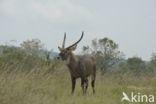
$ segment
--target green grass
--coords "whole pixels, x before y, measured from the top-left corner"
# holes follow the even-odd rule
[[[71,90],[71,85],[69,73],[66,67],[62,66],[54,71],[53,73],[49,73],[43,74],[48,69],[46,68],[36,69],[28,73],[22,72],[12,72],[8,73],[7,71],[1,72],[0,77],[0,104],[129,104],[126,102],[121,102],[122,93],[123,91],[129,93],[132,91],[135,92],[139,92],[145,94],[152,94],[156,96],[156,77],[141,75],[137,77],[132,74],[107,73],[103,76],[102,76],[98,73],[97,72],[96,87],[96,94],[94,95],[92,94],[92,90],[90,84],[88,90],[87,95],[83,96],[82,91],[80,85],[80,81],[78,78],[77,82],[75,92],[73,96],[70,94]]]

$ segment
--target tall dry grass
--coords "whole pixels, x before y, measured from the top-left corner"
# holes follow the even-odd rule
[[[77,83],[75,93],[73,96],[70,94],[71,90],[71,85],[69,73],[67,68],[61,63],[60,63],[56,66],[54,66],[58,63],[54,63],[53,65],[47,66],[45,65],[39,68],[35,68],[28,72],[15,70],[15,71],[8,72],[7,69],[3,69],[0,74],[0,104],[121,104],[121,100],[122,94],[123,91],[129,93],[132,91],[137,93],[138,92],[145,94],[152,94],[156,96],[156,77],[154,76],[145,76],[147,75],[134,76],[133,73],[118,73],[114,72],[110,73],[106,73],[103,77],[97,71],[96,88],[96,94],[94,95],[92,94],[92,90],[90,85],[89,87],[87,95],[83,96],[82,93],[80,85],[80,80],[77,80]],[[130,103],[124,102],[124,104],[128,104]],[[8,68],[6,65],[4,68]]]

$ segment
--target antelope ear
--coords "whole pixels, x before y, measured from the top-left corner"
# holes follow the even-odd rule
[[[58,46],[59,51],[62,51],[62,48]]]
[[[77,48],[77,45],[76,45],[72,47],[69,49],[73,51]]]

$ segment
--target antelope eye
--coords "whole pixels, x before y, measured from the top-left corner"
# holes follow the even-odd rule
[[[65,54],[65,52],[62,52],[58,55],[60,56],[64,56]]]

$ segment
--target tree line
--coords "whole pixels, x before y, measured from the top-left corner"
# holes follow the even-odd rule
[[[119,50],[119,45],[113,41],[113,40],[106,37],[99,39],[93,39],[91,43],[91,46],[83,46],[82,48],[82,52],[85,54],[91,54],[95,55],[98,69],[102,71],[100,72],[103,74],[111,70],[115,69],[122,72],[134,72],[137,76],[140,73],[150,73],[154,74],[156,70],[156,55],[154,52],[152,55],[150,61],[146,61],[142,59],[143,58],[137,56],[131,57],[127,59],[125,58],[125,54]]]
[[[132,72],[136,74],[137,75],[141,73],[150,74],[155,74],[156,72],[156,53],[152,53],[150,61],[145,61],[141,58],[137,56],[131,57],[127,59],[125,58],[125,54],[119,50],[119,45],[111,39],[104,37],[105,38],[97,39],[93,39],[90,46],[83,46],[82,49],[82,54],[90,54],[95,56],[97,64],[97,68],[101,73],[103,75],[108,72],[114,71],[121,72]],[[51,66],[49,70],[53,70],[53,69],[57,63],[59,63],[57,59],[56,60],[57,55],[58,54],[54,52],[45,48],[43,43],[38,39],[33,39],[31,40],[27,40],[22,42],[19,47],[12,45],[0,45],[0,67],[1,69],[5,69],[7,67],[11,69],[9,70],[17,69],[17,68],[25,71],[30,71],[32,68],[46,66],[44,65]]]

